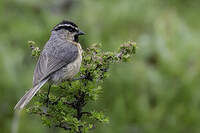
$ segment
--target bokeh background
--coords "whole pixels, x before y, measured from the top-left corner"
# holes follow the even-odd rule
[[[50,36],[50,31],[54,25],[64,19],[68,19],[77,23],[81,29],[87,33],[87,36],[81,37],[81,43],[84,48],[94,43],[101,43],[104,50],[114,51],[124,42],[130,40],[136,41],[138,46],[137,53],[132,62],[118,65],[113,65],[111,69],[111,77],[105,81],[104,87],[104,91],[96,105],[110,118],[110,123],[99,127],[92,133],[196,133],[200,133],[200,32],[200,0],[0,0],[0,133],[9,133],[19,125],[18,133],[63,133],[63,130],[50,129],[43,126],[38,116],[30,116],[23,112],[19,122],[13,112],[13,107],[26,90],[31,87],[32,77],[33,72],[36,61],[31,56],[31,51],[27,43],[30,40],[35,41],[41,49]]]

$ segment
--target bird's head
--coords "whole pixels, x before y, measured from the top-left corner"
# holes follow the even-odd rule
[[[85,33],[80,30],[76,24],[70,21],[64,20],[58,24],[53,28],[52,32],[56,32],[57,35],[62,38],[67,40],[74,41],[78,42],[78,38],[80,35],[84,35]]]

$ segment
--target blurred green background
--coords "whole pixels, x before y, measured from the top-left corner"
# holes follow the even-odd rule
[[[200,131],[200,36],[200,19],[199,15],[200,11],[200,0],[0,0],[0,133],[9,133],[15,128],[16,120],[13,110],[14,106],[27,89],[31,87],[32,76],[36,60],[31,57],[31,51],[26,41],[33,40],[42,48],[50,35],[50,31],[54,25],[65,19],[73,20],[88,35],[80,38],[81,43],[84,48],[93,43],[102,43],[103,49],[112,51],[117,49],[121,43],[130,40],[136,41],[138,46],[137,53],[133,61],[129,63],[111,66],[111,77],[105,81],[104,88],[104,92],[97,103],[99,110],[102,110],[110,119],[110,124],[102,126],[91,132],[98,133],[199,133]],[[62,130],[50,129],[43,126],[38,116],[33,116],[23,113],[18,124],[19,128],[18,133],[62,133]]]

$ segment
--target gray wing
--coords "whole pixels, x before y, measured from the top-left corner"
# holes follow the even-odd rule
[[[51,74],[60,69],[64,66],[72,62],[77,58],[78,54],[78,50],[77,46],[69,42],[63,41],[61,42],[56,42],[57,44],[47,44],[41,54],[36,65],[34,73],[33,82],[33,86],[37,85],[40,82],[46,78]],[[55,43],[55,41],[53,42]]]

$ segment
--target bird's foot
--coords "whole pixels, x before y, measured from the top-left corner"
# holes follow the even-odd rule
[[[84,75],[78,78],[74,78],[69,81],[75,81],[85,79],[87,77]]]
[[[50,103],[49,96],[48,98],[46,98],[45,102],[46,106],[47,108]]]

